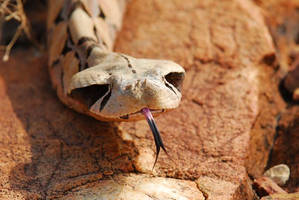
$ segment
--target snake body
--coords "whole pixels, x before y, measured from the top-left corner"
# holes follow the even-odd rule
[[[56,91],[59,98],[63,103],[81,113],[89,115],[99,120],[106,121],[124,121],[137,120],[143,118],[142,113],[142,109],[146,108],[155,114],[158,114],[175,108],[179,105],[181,98],[180,85],[181,87],[185,72],[181,66],[171,61],[164,60],[144,59],[139,59],[120,53],[113,52],[113,46],[117,32],[121,29],[122,17],[128,0],[48,0],[48,18],[47,24],[49,55],[48,63],[52,84]],[[162,141],[160,146],[164,147]]]

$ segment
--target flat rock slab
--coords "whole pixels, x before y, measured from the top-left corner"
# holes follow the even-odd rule
[[[299,193],[297,192],[298,193],[282,194],[275,194],[268,196],[264,196],[266,197],[261,198],[261,200],[295,200],[299,199]]]
[[[271,179],[267,177],[263,176],[264,177],[259,177],[259,178],[254,180],[254,184],[255,190],[260,197],[277,193],[287,193],[280,187]]]
[[[60,199],[94,199],[103,200],[126,199],[142,199],[146,200],[157,199],[171,199],[194,200],[204,200],[205,198],[201,192],[198,189],[195,182],[191,181],[168,178],[167,179],[160,177],[153,177],[146,175],[142,175],[128,174],[126,175],[119,175],[115,176],[111,179],[102,181],[98,183],[89,184],[88,186],[81,187],[79,190],[71,194],[65,196]]]
[[[11,199],[61,198],[66,199],[98,198],[104,194],[108,198],[139,199],[252,199],[252,193],[245,167],[245,161],[248,156],[251,129],[259,112],[259,91],[268,80],[259,83],[260,64],[264,59],[275,55],[271,39],[258,8],[248,0],[218,1],[203,0],[175,1],[153,0],[134,0],[129,6],[122,31],[117,42],[116,50],[135,56],[165,58],[174,60],[183,65],[187,71],[187,75],[183,90],[183,97],[181,107],[156,119],[170,158],[162,152],[154,171],[151,171],[155,155],[153,139],[145,121],[129,123],[102,123],[72,111],[61,104],[51,87],[46,68],[47,59],[45,55],[38,55],[32,51],[17,51],[8,63],[0,63],[0,160],[0,197]],[[109,194],[103,188],[109,189]]]

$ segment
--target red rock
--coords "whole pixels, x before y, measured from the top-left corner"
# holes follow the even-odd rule
[[[299,100],[299,99],[295,99],[297,98],[297,93],[294,91],[299,89],[299,53],[294,62],[291,70],[289,71],[284,80],[284,87],[291,93],[293,93],[293,99],[295,100]]]
[[[250,160],[248,166],[259,171],[263,171],[269,147],[265,147],[264,138],[268,133],[270,142],[275,129],[274,118],[277,111],[271,109],[277,107],[277,91],[271,91],[274,85],[271,81],[273,69],[260,63],[268,56],[275,55],[272,41],[259,10],[251,1],[243,0],[224,1],[198,0],[185,1],[143,0],[134,0],[129,6],[124,25],[117,44],[117,50],[139,57],[143,56],[173,59],[186,67],[187,75],[183,91],[184,96],[180,108],[156,119],[167,149],[172,160],[162,153],[154,171],[150,171],[154,161],[154,146],[152,136],[145,121],[130,123],[103,123],[77,113],[65,107],[59,101],[51,87],[46,68],[46,56],[34,57],[33,51],[16,52],[9,63],[0,63],[0,132],[0,174],[0,195],[6,198],[21,199],[82,197],[85,193],[101,196],[104,188],[110,188],[113,192],[123,188],[122,194],[126,200],[135,195],[140,199],[159,198],[154,183],[164,188],[162,199],[183,197],[201,199],[208,197],[216,199],[252,199],[253,195],[244,162]],[[251,131],[256,125],[257,116],[263,116],[261,124],[272,127],[258,135],[258,145],[251,145],[250,137],[257,138]],[[265,116],[258,113],[271,110]],[[143,189],[150,184],[150,190]],[[159,177],[149,177],[152,173]],[[137,192],[131,188],[140,188]],[[253,157],[247,157],[252,152]],[[142,187],[135,183],[142,183]],[[262,88],[270,86],[267,90]]]
[[[299,198],[299,193],[292,193],[288,194],[275,194],[268,196],[264,196],[266,197],[261,198],[261,200],[298,200]]]
[[[261,177],[259,178],[254,180],[254,184],[255,190],[258,194],[260,197],[277,193],[287,193],[280,187],[271,179],[267,177]]]
[[[289,181],[287,183],[286,188],[288,192],[298,192],[299,190],[298,184],[299,184],[299,143],[299,106],[293,106],[283,112],[279,121],[275,143],[273,147],[273,151],[270,158],[269,167],[279,164],[283,161],[283,163],[287,164],[290,168],[290,172],[291,172]]]
[[[211,179],[221,184],[218,188],[225,188],[224,183],[230,182],[232,186],[229,190],[221,190],[214,193],[221,194],[218,199],[239,199],[234,196],[242,188],[244,192],[249,188],[246,181],[247,177],[244,166],[245,158],[250,155],[249,163],[256,174],[263,172],[267,162],[267,154],[269,153],[275,132],[275,117],[279,111],[277,104],[282,103],[276,86],[279,81],[273,81],[274,70],[268,66],[256,64],[263,61],[265,57],[273,56],[274,51],[270,36],[264,26],[262,18],[258,10],[252,4],[245,1],[216,2],[210,1],[176,1],[170,3],[155,1],[147,1],[146,6],[140,1],[131,3],[118,45],[117,50],[137,56],[156,57],[173,59],[187,68],[187,75],[183,93],[183,102],[179,109],[156,119],[169,153],[175,162],[171,161],[162,153],[154,172],[159,175],[190,179],[199,178],[205,175],[213,177],[222,177],[219,179]],[[129,141],[133,141],[139,151],[139,155],[135,160],[136,169],[143,172],[149,172],[154,160],[154,152],[152,138],[145,121],[130,124],[122,123],[121,127]],[[261,123],[255,128],[262,134],[249,133],[254,125],[258,113],[262,113],[258,119]],[[249,137],[258,138],[260,142],[254,143],[248,152]],[[251,199],[243,194],[238,196],[241,199]],[[266,136],[268,145],[264,146]],[[167,30],[161,34],[160,30]],[[256,48],[248,50],[250,46]],[[266,129],[260,126],[268,126]],[[209,188],[211,192],[214,188]],[[136,10],[140,12],[139,16]]]
[[[205,198],[201,192],[197,189],[196,184],[192,181],[185,180],[181,180],[169,178],[167,179],[159,177],[153,177],[146,175],[127,174],[125,175],[117,175],[110,179],[105,180],[98,182],[92,183],[79,188],[75,191],[60,198],[64,200],[73,199],[107,199],[137,199],[135,200],[144,199],[177,199],[200,200],[204,200]]]

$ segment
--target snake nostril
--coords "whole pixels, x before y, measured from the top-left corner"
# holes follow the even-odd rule
[[[181,72],[170,72],[172,73],[168,73],[165,77],[165,78],[168,83],[165,83],[167,87],[170,87],[169,84],[173,85],[178,91],[181,91],[182,84],[184,79],[185,74]]]

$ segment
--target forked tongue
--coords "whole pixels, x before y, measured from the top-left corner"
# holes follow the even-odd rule
[[[153,134],[156,147],[156,156],[153,168],[154,168],[158,158],[160,150],[161,147],[167,155],[167,152],[165,148],[161,138],[160,133],[157,127],[154,119],[151,113],[149,108],[144,108],[141,110],[144,115],[145,116],[148,123]]]

